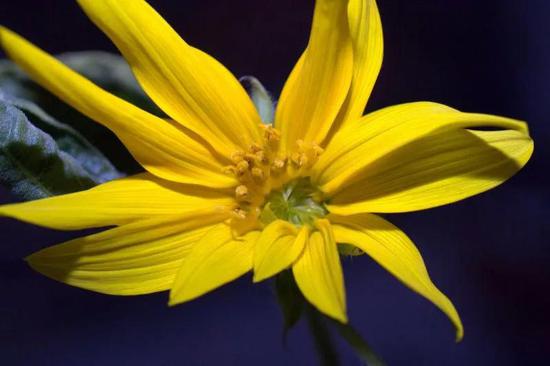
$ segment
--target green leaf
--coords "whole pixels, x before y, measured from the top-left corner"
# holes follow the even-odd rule
[[[258,79],[252,76],[245,76],[240,78],[240,82],[244,85],[248,92],[261,118],[263,123],[268,124],[272,123],[274,119],[274,104],[273,100],[270,95],[265,88]]]
[[[35,83],[20,69],[9,60],[0,60],[0,90],[12,100],[32,102],[53,119],[71,126],[73,130],[78,132],[100,151],[120,170],[128,174],[132,174],[143,171],[112,132],[87,118],[71,107],[60,101],[53,95]],[[93,51],[59,54],[59,59],[73,69],[87,77],[106,90],[154,114],[164,117],[162,113],[146,95],[136,81],[127,63],[122,57],[104,52]],[[39,121],[33,120],[39,128],[43,128]],[[27,109],[23,108],[27,114]]]
[[[275,279],[275,288],[277,299],[283,314],[284,320],[284,324],[283,337],[286,337],[287,332],[298,322],[302,314],[304,305],[304,300],[294,280],[293,275],[289,269],[278,274]]]
[[[88,142],[82,135],[72,128],[56,120],[35,104],[29,101],[20,99],[7,97],[0,92],[0,101],[4,102],[17,108],[25,114],[30,123],[50,136],[55,140],[59,149],[73,157],[90,176],[96,184],[103,183],[107,181],[121,177],[122,175],[101,152]]]
[[[93,187],[96,183],[91,175],[80,165],[78,161],[67,153],[60,150],[54,139],[44,132],[32,125],[22,111],[0,99],[0,180],[10,188],[12,192],[26,200],[41,198],[64,193],[79,191]]]

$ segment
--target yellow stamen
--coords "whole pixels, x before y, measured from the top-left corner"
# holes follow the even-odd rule
[[[249,164],[247,161],[243,160],[237,164],[236,169],[237,174],[240,176],[244,175],[248,170],[249,168]]]
[[[235,163],[236,164],[244,158],[245,153],[241,151],[236,151],[232,153],[230,157],[231,161]]]
[[[321,147],[314,143],[297,140],[295,150],[289,156],[277,155],[278,151],[277,145],[280,139],[279,131],[270,126],[263,126],[264,134],[263,143],[251,143],[246,151],[234,151],[230,157],[234,165],[226,167],[225,171],[234,175],[240,183],[235,189],[235,198],[239,206],[234,213],[233,224],[238,226],[237,222],[246,221],[254,221],[261,212],[266,196],[271,190],[276,189],[291,180],[307,175],[310,168],[317,160],[323,151]]]
[[[250,152],[255,153],[263,150],[263,149],[259,144],[255,143],[251,145],[249,149]]]
[[[244,210],[240,208],[235,208],[232,212],[234,218],[239,219],[246,219],[247,215],[247,212]]]
[[[273,162],[271,166],[272,170],[276,171],[280,171],[285,167],[286,163],[286,158],[282,159],[280,158],[276,158]]]
[[[247,197],[248,199],[249,194],[247,186],[243,185],[239,185],[235,190],[235,195],[237,200],[241,201],[246,199]]]
[[[259,168],[252,168],[252,170],[251,172],[253,177],[257,182],[261,182],[265,180],[265,174],[263,170]]]

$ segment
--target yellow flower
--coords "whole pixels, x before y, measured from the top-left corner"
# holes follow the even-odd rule
[[[49,277],[76,286],[108,294],[131,295],[170,290],[170,305],[191,300],[252,270],[256,283],[290,267],[304,296],[320,311],[342,322],[347,322],[345,292],[338,245],[346,243],[366,253],[406,285],[438,306],[455,324],[457,340],[464,334],[455,306],[432,284],[419,252],[403,232],[376,214],[419,210],[451,203],[493,188],[515,174],[528,160],[534,147],[524,123],[506,118],[483,114],[464,113],[437,103],[421,102],[398,105],[361,116],[381,66],[383,43],[380,19],[375,0],[317,0],[309,43],[288,79],[280,97],[273,126],[263,125],[249,97],[234,76],[212,57],[186,43],[146,2],[139,0],[79,0],[80,5],[96,25],[108,35],[128,61],[143,89],[171,119],[160,119],[104,91],[9,30],[0,28],[0,41],[7,54],[45,88],[92,119],[112,130],[148,172],[107,183],[82,192],[0,207],[0,214],[47,227],[65,230],[111,226],[116,227],[43,250],[28,257],[30,266]]]

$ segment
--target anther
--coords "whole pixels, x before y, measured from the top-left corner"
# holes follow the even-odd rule
[[[247,213],[245,210],[239,208],[235,208],[232,212],[236,217],[236,218],[241,219],[246,219]]]
[[[271,126],[264,126],[264,138],[270,143],[275,143],[279,141],[280,141],[280,132]]]
[[[239,185],[235,190],[235,195],[237,200],[245,200],[248,196],[248,188],[244,185]]]
[[[243,159],[249,163],[250,165],[254,165],[255,161],[256,163],[257,158],[255,154],[248,153],[244,155]]]
[[[230,159],[236,164],[241,161],[243,160],[245,153],[241,151],[236,151],[232,153],[231,154]]]
[[[317,157],[321,155],[324,151],[324,149],[319,146],[320,145],[314,144],[312,146],[314,152],[316,156]]]
[[[306,154],[302,153],[303,154],[300,154],[299,166],[302,167],[306,165],[309,161],[309,160]]]
[[[235,166],[227,166],[222,168],[224,169],[222,170],[224,174],[232,175],[236,175],[237,173],[237,168],[236,170]]]
[[[254,143],[250,146],[249,150],[253,153],[255,153],[263,150],[261,146],[259,144],[255,143]]]
[[[244,175],[249,168],[249,164],[247,161],[243,160],[241,160],[241,161],[237,163],[236,170],[237,174],[240,176]]]
[[[286,163],[286,159],[276,158],[273,162],[271,166],[277,170],[283,169],[285,167]]]
[[[248,162],[251,167],[254,166],[259,166],[267,164],[269,162],[266,155],[263,151],[256,151],[258,152],[245,154],[244,159]]]
[[[254,179],[259,182],[265,180],[265,174],[263,170],[259,168],[252,168],[251,172]]]
[[[260,150],[255,153],[257,160],[263,164],[267,164],[269,162],[267,157],[264,151],[262,150]]]
[[[299,166],[300,165],[301,155],[303,155],[297,152],[293,152],[291,156],[290,158],[291,158],[292,163]]]

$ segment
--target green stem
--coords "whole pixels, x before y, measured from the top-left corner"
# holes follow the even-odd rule
[[[278,301],[283,313],[284,319],[284,326],[283,339],[285,339],[286,332],[299,321],[302,315],[305,315],[318,354],[321,366],[335,366],[339,365],[339,361],[338,354],[331,338],[330,330],[328,324],[337,329],[339,335],[349,344],[360,359],[363,365],[370,366],[385,366],[385,364],[356,330],[349,324],[343,324],[326,316],[318,311],[316,308],[307,302],[301,293],[290,271],[284,271],[277,276],[275,282],[275,289]]]
[[[359,358],[363,361],[369,366],[386,366],[383,360],[377,355],[363,338],[351,325],[347,324],[343,324],[336,321],[332,321],[337,329],[339,333],[348,343],[352,347]]]
[[[338,355],[334,346],[328,329],[321,314],[315,309],[308,305],[307,310],[307,319],[310,331],[313,337],[315,345],[319,358],[320,364],[324,366],[335,366],[339,365]]]

